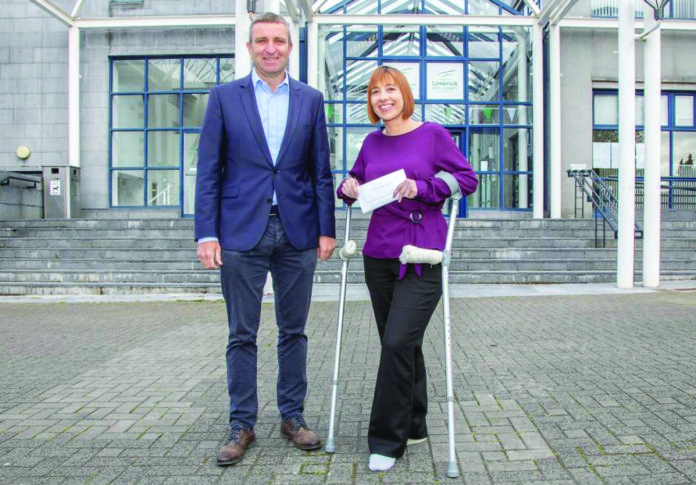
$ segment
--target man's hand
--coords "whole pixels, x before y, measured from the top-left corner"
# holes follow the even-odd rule
[[[206,241],[208,242],[199,243],[197,247],[197,256],[202,265],[206,269],[217,269],[222,264],[221,251],[221,247],[218,241]]]
[[[319,242],[318,255],[319,259],[323,261],[327,261],[330,257],[335,249],[336,245],[336,239],[326,236],[319,236]]]

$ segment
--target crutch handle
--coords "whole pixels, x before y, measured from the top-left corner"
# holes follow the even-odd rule
[[[441,263],[443,258],[443,255],[441,251],[421,248],[411,245],[404,245],[399,258],[401,264],[424,264],[422,263],[435,265]]]
[[[357,244],[352,240],[348,240],[342,248],[340,249],[339,254],[340,259],[347,261],[353,258],[357,251]]]

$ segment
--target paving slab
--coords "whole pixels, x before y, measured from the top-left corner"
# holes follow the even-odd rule
[[[448,447],[442,335],[442,311],[439,307],[427,331],[424,346],[429,382],[429,441],[411,447],[390,472],[374,474],[367,469],[368,450],[366,437],[380,345],[368,300],[357,284],[346,302],[335,453],[298,451],[280,435],[275,392],[277,330],[271,301],[264,303],[258,341],[259,411],[256,443],[240,465],[224,468],[215,466],[215,452],[226,436],[227,403],[224,354],[226,331],[224,303],[218,298],[188,300],[172,294],[134,298],[0,298],[0,484],[70,483],[359,484],[373,483],[600,484],[696,484],[696,285],[694,281],[663,284],[658,290],[639,287],[623,291],[611,285],[464,285],[451,289],[457,461],[461,477],[452,480],[446,476]],[[327,437],[337,311],[336,286],[316,289],[308,324],[310,385],[305,414],[310,425]]]

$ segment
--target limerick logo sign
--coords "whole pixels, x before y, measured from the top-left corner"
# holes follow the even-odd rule
[[[427,69],[427,96],[429,100],[441,99],[442,100],[463,100],[464,91],[463,78],[463,64],[441,63],[429,63]]]

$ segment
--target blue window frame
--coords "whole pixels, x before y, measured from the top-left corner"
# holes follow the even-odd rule
[[[376,128],[369,123],[366,110],[367,84],[370,74],[378,65],[389,64],[405,72],[413,88],[416,101],[414,119],[437,122],[460,135],[460,148],[481,178],[480,190],[469,198],[469,209],[498,210],[531,210],[531,170],[532,116],[531,83],[528,76],[519,72],[519,51],[525,49],[529,34],[522,28],[513,29],[504,27],[404,26],[365,25],[353,26],[328,25],[320,31],[326,42],[326,77],[323,82],[332,155],[332,168],[336,184],[340,183],[352,167],[364,137]],[[453,76],[459,80],[453,84],[459,90],[448,96],[443,89],[435,94],[430,83],[439,76]]]
[[[685,92],[663,91],[661,98],[661,143],[660,170],[662,182],[662,205],[666,208],[693,207],[696,203],[696,167],[694,159],[696,155],[696,92]],[[616,185],[615,190],[618,194],[618,92],[614,90],[594,90],[593,95],[593,155],[592,166],[599,176],[605,178],[609,184]],[[643,91],[636,91],[636,156],[637,204],[642,207],[642,184],[644,172],[643,146],[644,140],[643,107]]]
[[[111,207],[180,207],[183,215],[191,215],[193,211],[197,145],[210,87],[234,80],[234,58],[230,53],[210,56],[130,56],[110,58],[109,151],[109,194]]]

